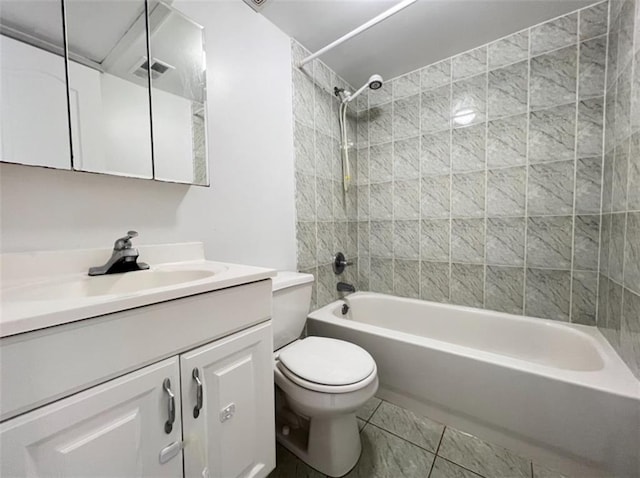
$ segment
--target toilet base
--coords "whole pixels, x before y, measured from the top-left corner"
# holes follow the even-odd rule
[[[355,413],[313,418],[304,424],[309,429],[292,429],[288,435],[284,435],[282,431],[283,425],[279,424],[276,435],[279,442],[303,461],[320,472],[332,477],[339,477],[345,475],[356,465],[362,450],[361,441]]]

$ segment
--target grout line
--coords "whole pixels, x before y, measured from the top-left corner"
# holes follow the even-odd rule
[[[443,440],[444,434],[448,426],[444,426],[434,454],[434,458],[430,469],[428,475],[427,473],[427,478],[430,478],[434,468],[436,460],[439,456],[438,454]],[[441,458],[445,459],[444,457]]]
[[[453,122],[452,118],[453,96],[453,70],[453,58],[450,58],[449,64],[450,68],[449,95],[449,104],[448,108],[449,124],[449,144],[447,153],[449,158],[449,170],[448,174],[449,178],[449,211],[448,215],[449,225],[449,236],[448,259],[449,267],[447,303],[452,303],[452,284],[453,280],[452,249],[453,202],[452,204],[453,194],[453,156],[452,152],[453,144]]]
[[[577,172],[578,164],[577,160],[578,154],[579,125],[580,91],[580,55],[582,47],[580,40],[580,35],[578,30],[576,41],[576,50],[577,54],[576,63],[576,74],[575,110],[574,141],[573,187],[572,190],[573,194],[572,215],[571,247],[570,270],[569,295],[569,309],[568,314],[569,322],[573,324],[573,305],[574,277],[575,276],[574,265],[576,252],[575,245],[575,241],[577,222],[576,212],[577,192]],[[580,19],[581,15],[578,15],[578,26],[580,23]]]
[[[528,228],[529,214],[528,210],[529,188],[530,150],[531,104],[531,32],[532,28],[528,28],[528,38],[527,80],[527,107],[526,128],[525,151],[525,176],[524,215],[524,230],[523,273],[522,298],[522,315],[527,316],[526,306],[528,269],[527,264],[528,237],[529,235]]]
[[[485,152],[484,157],[484,212],[483,217],[484,227],[482,244],[483,244],[483,292],[483,299],[482,297],[483,308],[487,308],[487,248],[488,210],[488,197],[489,193],[488,188],[488,136],[489,114],[489,71],[488,67],[489,57],[487,47],[486,70],[486,80],[485,103],[485,113],[484,128],[485,132],[484,139]]]

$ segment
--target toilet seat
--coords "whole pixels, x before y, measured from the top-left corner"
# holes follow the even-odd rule
[[[377,368],[375,362],[369,353],[355,344],[335,339],[320,337],[307,337],[288,346],[280,352],[276,366],[286,377],[294,383],[309,390],[326,393],[348,393],[365,387],[377,377]]]

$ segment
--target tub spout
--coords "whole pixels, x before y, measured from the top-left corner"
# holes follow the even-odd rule
[[[343,282],[338,282],[337,287],[337,291],[340,292],[345,292],[354,293],[356,290],[354,286],[350,284]]]

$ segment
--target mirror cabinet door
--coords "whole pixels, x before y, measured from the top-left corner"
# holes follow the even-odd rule
[[[161,2],[153,1],[149,3],[149,29],[151,61],[151,85],[155,178],[159,180],[202,185],[208,185],[206,134],[206,94],[205,75],[206,71],[203,28],[173,8]]]
[[[0,161],[71,170],[71,158],[63,33],[62,4],[60,0],[1,0],[0,5]]]
[[[69,99],[71,115],[71,130],[73,149],[73,167],[77,170],[153,179],[153,172],[148,68],[147,13],[145,0],[65,0],[69,77]]]

